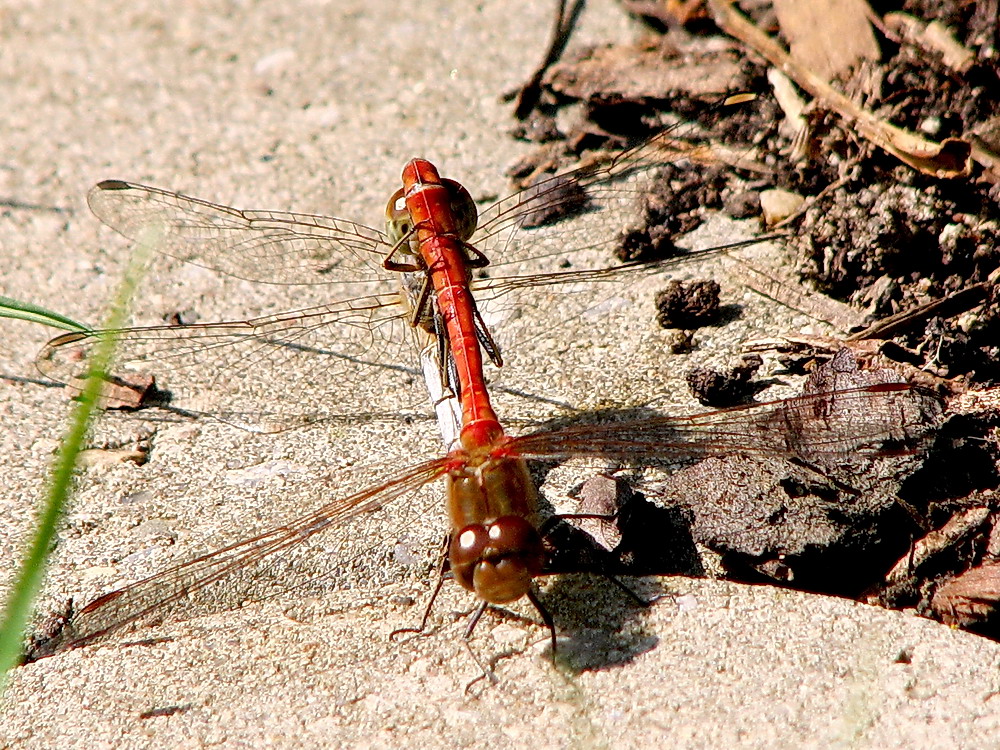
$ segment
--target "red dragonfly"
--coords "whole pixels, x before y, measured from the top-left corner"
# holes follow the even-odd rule
[[[442,476],[446,477],[451,534],[449,557],[451,574],[486,605],[508,603],[526,595],[553,627],[532,589],[533,580],[544,572],[546,555],[538,525],[535,489],[524,459],[584,456],[653,462],[706,453],[744,450],[775,424],[799,426],[782,444],[767,440],[760,452],[794,455],[830,444],[830,433],[814,444],[802,425],[810,413],[829,421],[828,403],[863,398],[891,411],[891,397],[909,393],[908,386],[894,383],[770,404],[765,408],[678,418],[668,417],[507,437],[500,425],[484,382],[482,350],[500,365],[499,351],[484,324],[470,281],[470,270],[487,264],[486,256],[470,243],[475,225],[472,199],[457,183],[443,181],[430,163],[415,158],[403,171],[403,188],[391,198],[388,210],[391,245],[379,235],[377,244],[391,247],[383,256],[383,268],[415,275],[416,284],[403,299],[411,304],[411,324],[443,339],[448,382],[452,375],[461,406],[460,442],[444,457],[416,465],[389,481],[329,504],[313,514],[102,597],[84,608],[72,623],[71,645],[78,645],[163,609],[263,560],[271,560],[274,553],[381,506]],[[313,255],[333,239],[362,238],[368,230],[331,219],[235,210],[120,181],[100,182],[89,198],[94,211],[130,237],[150,230],[167,237],[167,247],[179,256],[192,240],[209,241],[210,248],[275,243]],[[303,349],[302,339],[270,341],[269,334],[294,328],[297,334],[331,322],[329,306],[265,321],[121,330],[132,359],[149,356],[144,343],[153,342],[152,353],[170,358],[177,348],[160,349],[163,341],[223,338],[184,352],[203,352],[248,341],[254,348],[274,343],[283,351]],[[514,223],[502,212],[485,226],[500,224],[506,244],[533,214],[566,200],[567,185],[587,186],[595,196],[611,182],[649,174],[649,158],[663,150],[667,140],[658,138],[602,168],[579,170],[566,178],[551,178],[537,191],[517,197]],[[51,342],[41,360],[50,364],[67,363],[65,351],[109,332],[65,335]],[[303,226],[327,227],[319,246],[315,235],[294,236]],[[880,440],[901,423],[896,419],[880,425],[875,436]],[[389,305],[378,299],[368,309],[381,314]],[[357,299],[336,310],[358,312]],[[856,431],[850,437],[872,439],[872,435]],[[573,202],[580,203],[580,191],[573,187]],[[579,282],[579,272],[565,278]]]
[[[638,233],[622,236],[643,215],[640,200],[655,182],[661,166],[679,160],[718,161],[717,148],[678,138],[669,130],[638,147],[611,158],[595,158],[579,169],[544,180],[487,208],[478,218],[470,194],[453,180],[440,180],[455,224],[436,228],[458,247],[452,252],[422,258],[418,236],[429,228],[415,225],[408,215],[416,209],[399,190],[387,204],[387,233],[342,219],[271,211],[241,210],[162,190],[117,180],[102,181],[89,192],[88,203],[102,221],[131,240],[156,235],[159,252],[242,280],[319,290],[333,302],[251,318],[219,322],[139,327],[116,332],[119,350],[114,373],[152,372],[176,409],[192,413],[208,412],[218,419],[256,431],[274,431],[330,419],[397,415],[411,376],[399,365],[411,360],[409,339],[416,333],[421,350],[436,346],[444,370],[442,391],[482,390],[465,361],[485,357],[498,366],[505,352],[527,345],[526,338],[557,323],[531,315],[537,287],[562,291],[555,321],[563,322],[594,305],[593,297],[579,292],[593,283],[637,278],[683,261],[691,254],[656,262],[637,262],[580,270],[580,264],[593,262],[594,250],[636,240]],[[80,374],[87,351],[106,331],[58,336],[37,357],[43,375],[71,384]],[[329,382],[353,385],[356,401],[329,398]],[[460,310],[463,317],[453,332],[441,310]],[[406,168],[414,181],[429,163],[417,159]],[[340,288],[356,296],[342,299],[330,293]],[[424,207],[441,223],[439,205]],[[282,390],[270,386],[277,377],[288,386]]]
[[[358,492],[337,497],[308,514],[99,597],[74,615],[58,640],[40,653],[86,645],[127,626],[220,611],[286,592],[307,582],[295,579],[297,567],[308,559],[323,560],[337,570],[352,566],[351,540],[363,538],[361,526],[370,513],[404,496],[411,496],[443,476],[448,482],[452,532],[450,554],[453,577],[483,600],[478,614],[490,602],[507,602],[526,595],[541,612],[555,641],[555,631],[531,584],[535,577],[550,573],[535,506],[536,490],[523,466],[526,459],[590,458],[632,466],[676,465],[680,461],[737,453],[796,458],[834,470],[847,457],[881,457],[917,452],[925,443],[939,411],[938,402],[920,390],[887,377],[864,386],[682,417],[660,416],[576,425],[511,437],[497,434],[489,445],[455,449],[445,456],[418,463]]]
[[[515,288],[609,278],[625,271],[651,270],[638,265],[587,272],[556,272],[541,276],[507,276],[472,285],[472,272],[490,263],[483,249],[501,243],[496,255],[510,261],[526,256],[524,239],[541,215],[582,208],[605,221],[622,222],[636,189],[643,189],[669,154],[675,157],[682,145],[667,132],[626,154],[549,179],[489,209],[476,235],[477,213],[470,194],[456,182],[442,179],[433,165],[422,159],[413,159],[402,171],[402,187],[391,197],[386,210],[388,235],[341,220],[295,214],[238,210],[115,179],[101,182],[88,195],[94,214],[126,236],[136,239],[151,235],[161,238],[157,249],[191,262],[207,264],[233,275],[287,283],[318,278],[358,281],[360,268],[378,260],[382,269],[403,273],[402,294],[378,294],[255,320],[181,326],[164,326],[66,334],[51,341],[38,359],[43,372],[60,380],[71,380],[79,369],[83,350],[111,333],[119,339],[120,359],[115,371],[147,361],[169,366],[167,384],[173,391],[179,384],[169,374],[194,367],[225,375],[227,390],[255,372],[269,378],[274,370],[261,366],[264,358],[296,359],[301,352],[313,354],[323,336],[336,343],[339,356],[361,354],[357,333],[370,354],[375,323],[396,322],[407,316],[410,327],[439,342],[436,361],[442,362],[438,380],[458,396],[460,436],[446,458],[416,472],[427,481],[445,473],[448,479],[448,510],[452,528],[449,557],[452,574],[486,603],[506,603],[527,595],[543,613],[531,590],[532,580],[543,571],[544,553],[535,520],[536,494],[524,460],[513,450],[490,401],[484,373],[483,351],[498,366],[502,359],[478,306]],[[309,369],[285,360],[282,365],[288,373],[310,372],[309,383],[318,381]],[[562,226],[557,236],[564,243],[583,230],[576,221],[576,228]],[[231,265],[239,255],[256,260],[236,268]],[[621,234],[605,231],[604,245]],[[318,402],[295,390],[298,401]],[[347,331],[346,347],[336,339]],[[685,146],[688,157],[699,152]]]

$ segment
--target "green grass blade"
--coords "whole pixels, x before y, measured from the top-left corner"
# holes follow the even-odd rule
[[[36,305],[0,295],[0,317],[4,317],[29,321],[68,331],[85,332],[90,330],[87,326],[47,309]]]
[[[31,617],[34,601],[42,585],[46,563],[59,520],[71,491],[76,460],[84,444],[90,421],[101,393],[106,371],[113,357],[116,342],[113,337],[98,342],[89,365],[89,373],[54,463],[44,500],[38,516],[36,528],[23,562],[8,597],[0,624],[0,692],[6,684],[7,672],[20,661],[25,628]],[[124,324],[129,303],[144,272],[149,255],[157,237],[145,237],[137,244],[122,282],[113,300],[106,324],[107,328],[118,329]],[[89,330],[71,320],[28,304],[28,312],[41,310],[44,314],[40,322],[59,327],[55,321],[71,325],[70,330]]]

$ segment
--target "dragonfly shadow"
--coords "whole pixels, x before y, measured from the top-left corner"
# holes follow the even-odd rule
[[[664,412],[652,405],[637,405],[625,407],[590,408],[557,415],[543,421],[532,422],[524,433],[528,435],[543,435],[565,432],[580,432],[616,430],[617,425],[621,424],[621,444],[628,444],[633,435],[629,428],[666,418]],[[599,451],[589,451],[587,461],[595,467],[593,473],[611,471],[634,464],[637,459],[645,466],[656,466],[673,469],[704,457],[694,452],[686,456],[683,450],[663,451],[660,457],[644,455],[635,459],[623,459],[621,450],[613,450],[604,455]],[[557,446],[547,448],[544,456],[525,455],[536,486],[542,486],[549,474],[568,460],[582,454],[576,447],[566,449],[565,455],[561,455]],[[557,514],[543,496],[538,499],[543,516]]]
[[[623,407],[613,406],[605,408],[589,408],[576,410],[570,413],[557,415],[545,420],[532,423],[532,432],[556,432],[567,428],[598,425],[603,425],[616,422],[636,422],[641,420],[664,416],[662,412],[651,406],[639,405]]]
[[[656,583],[647,583],[633,593],[650,604],[642,606],[609,579],[586,574],[574,574],[559,577],[546,591],[545,602],[552,608],[555,624],[560,636],[556,660],[559,665],[575,674],[587,671],[622,665],[655,648],[661,640],[659,636],[646,628],[643,621],[648,606],[660,606],[657,601],[663,592]]]
[[[663,595],[658,583],[650,579],[627,583],[618,578],[658,575],[704,576],[705,572],[694,544],[691,528],[694,516],[683,509],[658,507],[637,493],[630,493],[614,518],[600,521],[608,528],[608,536],[618,541],[612,546],[606,546],[572,523],[577,519],[559,518],[544,537],[549,552],[545,573],[562,573],[546,590],[546,603],[551,605],[558,631],[564,634],[560,644],[559,661],[575,672],[623,664],[655,647],[659,641],[658,636],[645,630],[641,622],[648,607],[657,606]]]
[[[44,378],[33,378],[6,373],[0,373],[0,380],[14,384],[23,385],[25,384],[34,385],[46,388],[65,388],[64,384],[55,382]]]

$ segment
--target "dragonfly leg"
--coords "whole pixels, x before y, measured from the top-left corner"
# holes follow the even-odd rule
[[[490,360],[497,368],[503,366],[502,354],[499,346],[493,338],[481,315],[477,305],[473,305],[473,309],[475,317],[475,327],[477,339],[480,345],[487,354]]]
[[[422,321],[430,319],[434,321],[435,333],[439,340],[442,340],[440,331],[441,325],[440,317],[431,302],[431,295],[433,291],[433,287],[430,275],[425,273],[422,281],[420,291],[416,301],[411,310],[409,324],[412,328],[422,327]]]
[[[557,652],[557,636],[553,618],[551,614],[539,599],[533,588],[529,588],[525,595],[538,612],[550,633],[551,651],[554,660]]]
[[[600,573],[609,581],[619,588],[623,592],[634,602],[638,605],[644,608],[649,608],[660,599],[663,595],[657,595],[651,599],[646,599],[623,582],[618,576],[608,573]]]
[[[499,681],[492,667],[485,664],[475,652],[472,648],[470,641],[471,632],[487,607],[488,603],[484,601],[477,608],[470,621],[470,624],[466,631],[463,642],[469,655],[480,671],[480,675],[468,683],[465,688],[466,695],[471,695],[473,687],[480,682],[485,679],[489,681],[491,685],[496,685]]]
[[[438,361],[441,365],[443,390],[449,390],[455,398],[461,398],[460,384],[455,363],[454,357],[450,356],[451,350],[449,337],[444,322],[440,316],[434,315],[435,333],[438,349]]]
[[[447,552],[450,545],[450,535],[446,535],[442,547],[442,559],[437,582],[429,598],[418,627],[414,628],[402,628],[394,630],[389,635],[390,639],[396,639],[399,635],[409,633],[421,635],[425,633],[427,624],[434,604],[442,588],[445,581],[451,579],[450,567]]]
[[[589,519],[607,521],[613,521],[617,519],[619,514],[615,513],[602,514],[596,513],[581,513],[559,514],[551,516],[544,521],[540,528],[540,533],[544,536],[546,532],[551,531],[555,524],[562,521]]]
[[[427,269],[420,256],[411,252],[407,253],[415,259],[410,262],[400,262],[393,259],[396,254],[405,246],[409,245],[409,240],[416,234],[416,227],[411,227],[392,247],[383,259],[382,264],[383,268],[389,271],[407,273],[423,272]]]
[[[467,259],[467,267],[471,269],[477,269],[485,267],[490,264],[489,258],[477,248],[470,243],[460,240],[452,235],[455,239],[460,241],[468,254]]]
[[[546,607],[542,604],[534,590],[529,588],[525,595],[538,612],[550,634],[550,638],[553,658],[555,657],[557,645],[557,636],[553,618],[551,614]],[[463,637],[467,641],[470,639],[475,628],[479,622],[483,614],[489,606],[489,602],[482,601],[471,616]]]
[[[602,548],[588,549],[588,554],[574,558],[571,565],[566,562],[557,562],[548,569],[546,573],[586,572],[602,576],[621,590],[638,605],[645,608],[650,606],[657,601],[659,597],[647,600],[624,583],[620,579],[611,569],[615,559],[613,554]],[[582,513],[578,514],[560,514],[548,517],[540,526],[539,531],[544,540],[548,538],[560,523],[571,520],[590,519],[605,521],[612,521],[618,518],[618,513],[603,514],[591,513]],[[572,526],[566,526],[566,530],[571,530],[577,535],[582,535],[596,545],[588,535]],[[582,549],[581,537],[577,536],[573,546],[579,545]],[[556,545],[557,549],[564,548],[568,545],[565,541]]]
[[[479,622],[483,614],[489,605],[490,602],[482,601],[471,616],[463,636],[464,641],[470,641],[473,631]]]

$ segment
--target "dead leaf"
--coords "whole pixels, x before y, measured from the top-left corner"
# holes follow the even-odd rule
[[[994,562],[978,566],[947,582],[938,588],[931,600],[931,608],[946,624],[957,627],[966,627],[984,622],[992,617],[1000,600],[1000,563]]]
[[[872,8],[863,0],[774,0],[773,7],[783,34],[789,42],[791,56],[829,81],[855,67],[863,60],[876,61],[880,56],[880,50],[868,20]]]
[[[990,518],[992,511],[987,507],[973,507],[957,513],[940,528],[928,533],[922,538],[913,543],[912,547],[908,552],[886,575],[886,584],[893,584],[909,580],[923,565],[934,562],[935,558],[943,554],[952,554],[955,547],[981,531]]]
[[[845,120],[852,123],[860,135],[906,164],[923,173],[938,178],[967,177],[971,172],[971,144],[964,140],[952,138],[936,143],[882,120],[832,87],[826,79],[792,57],[773,39],[759,29],[734,7],[730,0],[709,0],[709,5],[718,26],[751,48],[787,75],[798,85]]]
[[[596,99],[633,101],[670,100],[680,92],[692,97],[712,97],[731,90],[741,76],[740,63],[729,48],[711,56],[689,57],[659,44],[642,43],[635,45],[597,47],[585,57],[551,66],[543,84],[560,95],[585,101]]]

